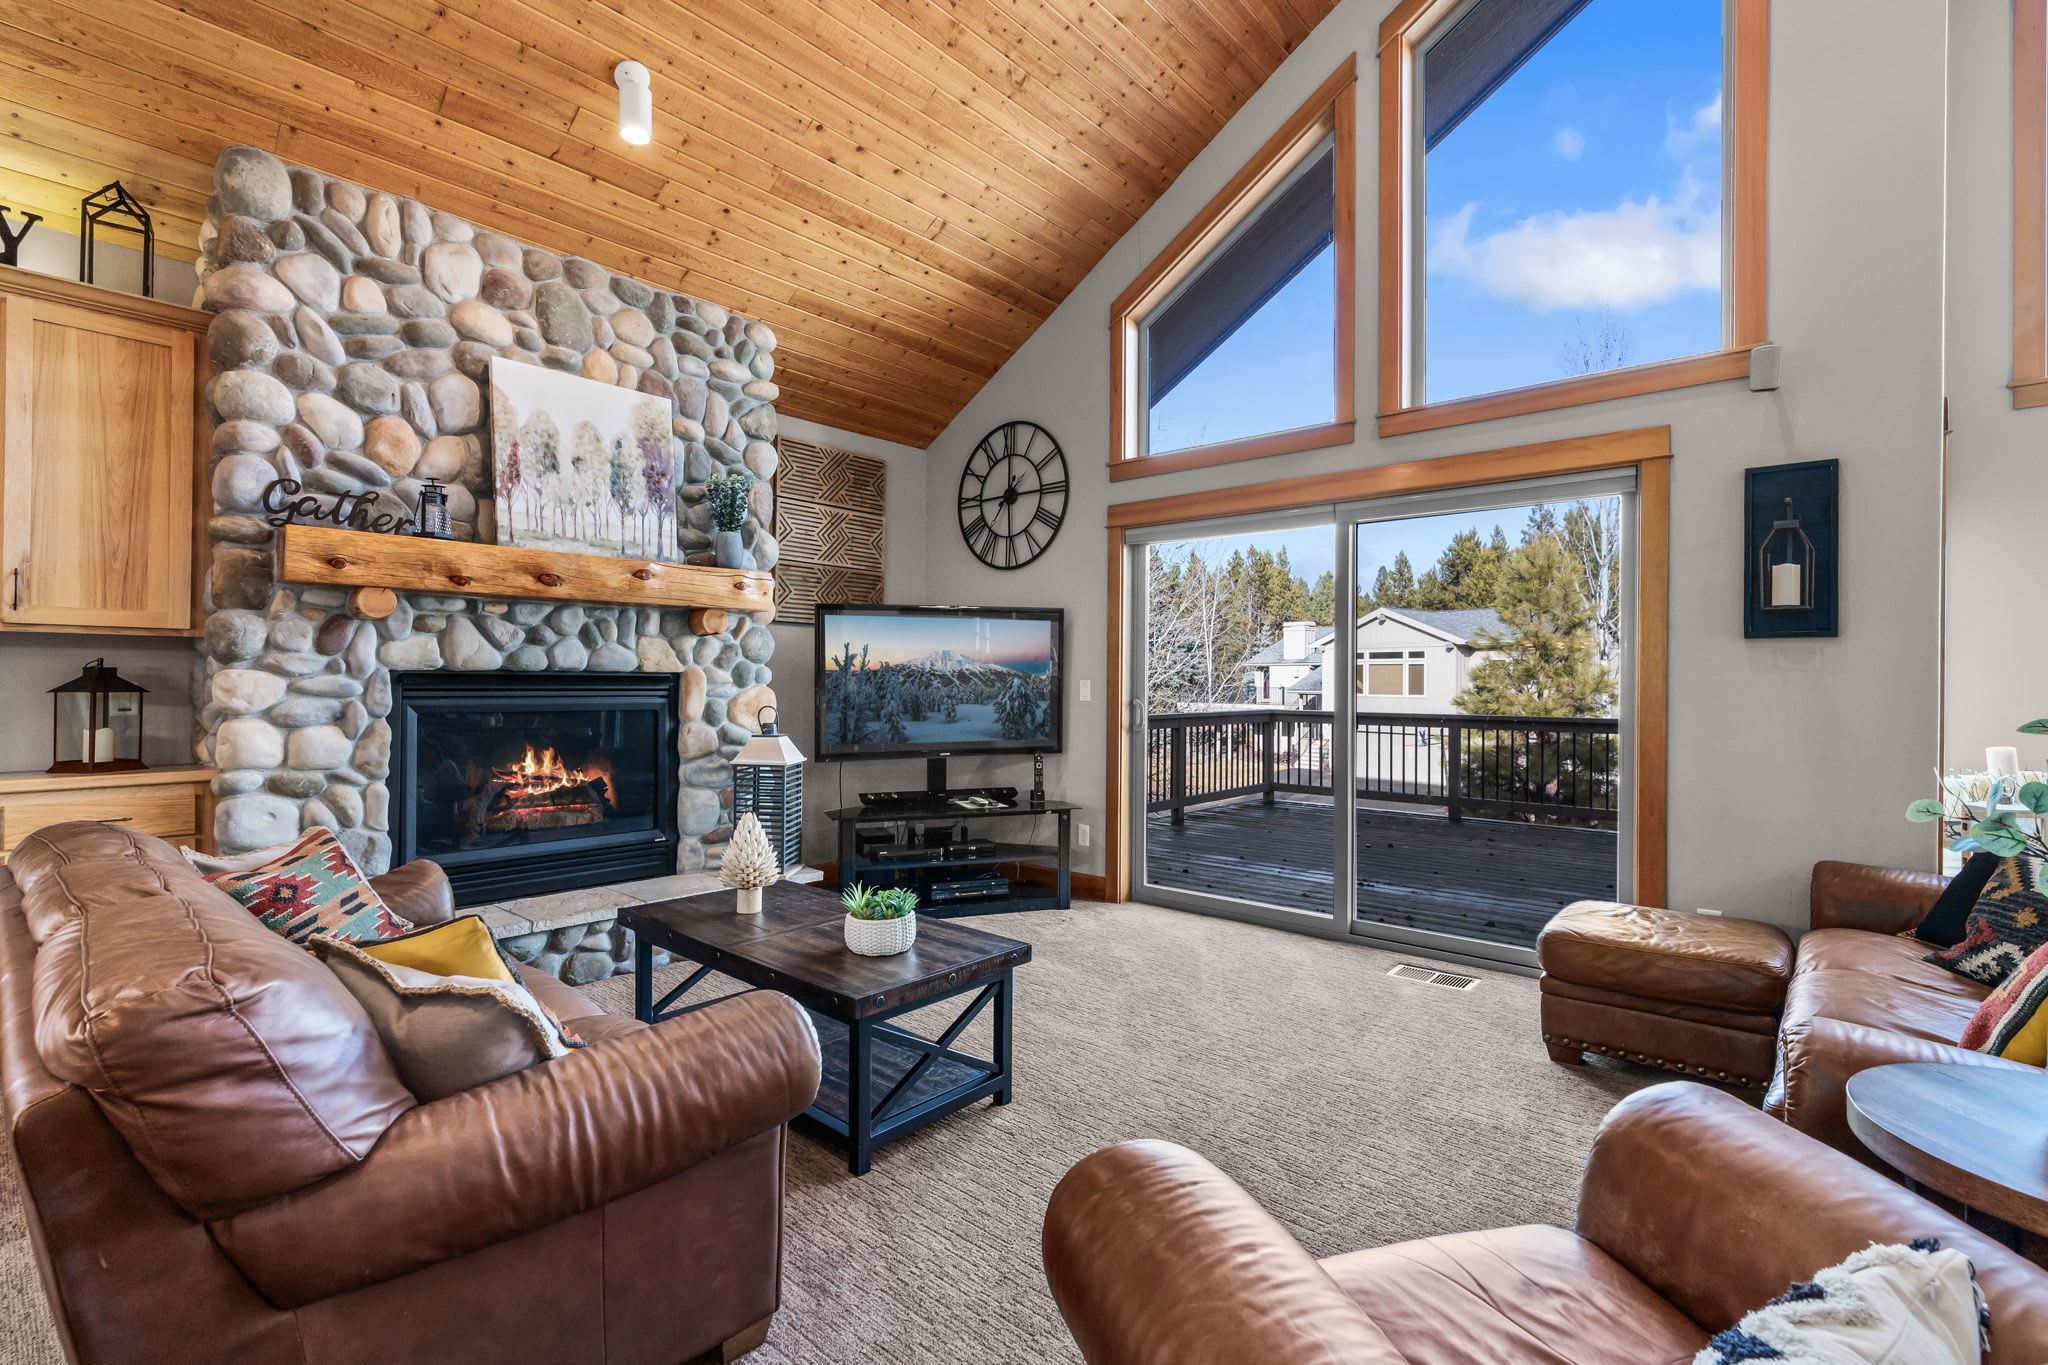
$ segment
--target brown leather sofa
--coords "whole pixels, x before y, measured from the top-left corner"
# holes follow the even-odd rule
[[[1898,1062],[1939,1062],[2000,1067],[2020,1065],[1954,1045],[1990,988],[1922,960],[1931,946],[1907,935],[1926,916],[1946,883],[1939,875],[1824,861],[1812,871],[1809,932],[1799,939],[1778,1033],[1778,1064],[1764,1107],[1798,1129],[1863,1160],[1874,1161],[1847,1126],[1844,1092],[1849,1078],[1866,1068]]]
[[[0,1081],[41,1273],[69,1358],[84,1365],[198,1361],[261,1365],[401,1365],[463,1361],[581,1365],[674,1365],[703,1356],[728,1359],[759,1343],[778,1303],[785,1124],[814,1098],[820,1059],[809,1018],[786,996],[756,991],[650,1028],[605,1014],[560,982],[530,982],[593,1045],[477,1089],[422,1105],[406,1091],[362,1010],[326,968],[199,877],[170,845],[111,825],[56,825],[22,841],[0,879]],[[395,912],[416,924],[444,920],[453,908],[443,873],[418,862],[375,880]]]
[[[1084,1159],[1055,1189],[1045,1223],[1045,1264],[1054,1295],[1087,1362],[1100,1365],[1687,1365],[1710,1336],[1815,1272],[1869,1245],[1932,1236],[1970,1256],[1992,1309],[1990,1365],[2038,1365],[2048,1358],[2048,1274],[1901,1187],[1721,1092],[1681,1081],[1644,1090],[1617,1105],[1599,1131],[1584,1176],[1575,1230],[1532,1226],[1437,1237],[1316,1260],[1227,1176],[1190,1151],[1161,1141],[1119,1144]]]

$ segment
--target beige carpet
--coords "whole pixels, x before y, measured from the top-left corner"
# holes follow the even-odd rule
[[[1039,1223],[1052,1185],[1082,1155],[1121,1138],[1166,1137],[1199,1149],[1241,1181],[1318,1255],[1457,1229],[1571,1219],[1578,1172],[1597,1120],[1619,1097],[1661,1077],[1609,1064],[1567,1069],[1549,1062],[1537,1034],[1535,981],[1488,973],[1479,989],[1462,993],[1388,978],[1389,954],[1164,909],[1084,903],[1069,911],[982,918],[974,923],[1033,942],[1037,960],[1018,973],[1016,1102],[1003,1109],[975,1106],[881,1150],[868,1177],[850,1178],[840,1158],[800,1137],[793,1139],[784,1307],[758,1365],[1020,1365],[1078,1361],[1039,1272]],[[12,1180],[0,1179],[0,1359],[15,1365],[58,1365]],[[630,1009],[630,977],[594,988],[609,1008]]]

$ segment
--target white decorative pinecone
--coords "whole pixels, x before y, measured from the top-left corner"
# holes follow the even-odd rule
[[[719,874],[722,884],[736,888],[764,887],[777,879],[778,863],[760,820],[753,812],[747,812],[739,822],[725,852]]]

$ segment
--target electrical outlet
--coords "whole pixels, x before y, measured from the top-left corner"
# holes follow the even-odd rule
[[[1078,700],[1082,702],[1088,702],[1092,700],[1092,680],[1083,679],[1078,681]]]
[[[1091,828],[1088,824],[1083,823],[1075,825],[1075,840],[1078,847],[1085,848],[1090,847],[1092,837]]]

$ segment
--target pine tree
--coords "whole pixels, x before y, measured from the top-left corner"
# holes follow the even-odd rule
[[[1300,618],[1321,625],[1333,625],[1335,620],[1335,582],[1333,572],[1326,571],[1319,577],[1314,586],[1306,595],[1304,606]]]
[[[1367,609],[1389,607],[1397,609],[1415,606],[1416,585],[1412,567],[1406,553],[1399,551],[1391,565],[1382,566],[1375,574]]]
[[[1495,609],[1505,625],[1502,633],[1483,633],[1472,641],[1479,649],[1497,654],[1474,665],[1466,688],[1452,700],[1457,709],[1474,715],[1589,716],[1606,714],[1615,699],[1615,680],[1611,670],[1599,662],[1592,614],[1577,584],[1574,565],[1557,535],[1542,533],[1509,556]]]

